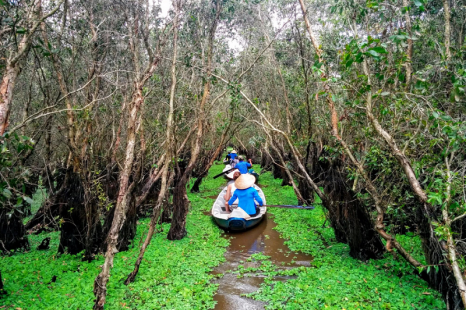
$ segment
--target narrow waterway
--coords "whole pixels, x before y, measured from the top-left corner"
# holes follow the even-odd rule
[[[256,262],[247,262],[247,260],[252,254],[261,252],[265,255],[270,256],[273,263],[284,268],[292,268],[300,266],[310,266],[311,256],[300,253],[291,252],[282,239],[277,231],[273,229],[276,225],[273,221],[273,215],[269,213],[258,226],[244,232],[227,232],[222,235],[230,240],[230,245],[225,254],[226,262],[217,267],[212,273],[224,275],[216,281],[220,285],[214,299],[217,303],[215,309],[220,310],[249,310],[264,309],[264,303],[247,298],[241,295],[256,291],[260,286],[264,279],[259,275],[253,275],[237,278],[237,274],[230,272],[236,269],[238,265],[244,265],[245,268],[252,267],[257,267]],[[277,276],[276,280],[287,280],[290,279],[286,277],[278,278]]]

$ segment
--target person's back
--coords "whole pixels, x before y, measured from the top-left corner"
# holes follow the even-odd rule
[[[228,211],[231,211],[229,207],[228,202],[232,196],[233,193],[236,189],[234,181],[241,175],[238,171],[235,171],[233,174],[233,181],[228,182],[227,186],[227,190],[224,196],[225,204]]]
[[[256,208],[255,201],[257,201],[262,207],[263,201],[259,195],[257,190],[253,187],[252,187],[255,181],[255,177],[251,175],[247,174],[242,174],[235,182],[236,189],[233,193],[233,195],[227,204],[231,206],[238,198],[238,206],[250,215],[256,215],[258,212]]]
[[[244,174],[248,173],[248,168],[250,168],[252,167],[252,163],[250,158],[249,161],[249,163],[244,161],[244,157],[242,155],[238,157],[239,162],[237,164],[236,162],[235,168],[236,168],[241,172],[239,173]]]

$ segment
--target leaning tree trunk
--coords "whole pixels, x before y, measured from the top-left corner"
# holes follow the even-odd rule
[[[172,222],[167,237],[170,240],[180,240],[187,234],[186,229],[186,217],[188,213],[189,201],[187,195],[186,186],[192,171],[194,168],[200,153],[201,143],[204,132],[204,113],[206,102],[208,101],[210,94],[211,79],[210,78],[212,69],[213,47],[214,39],[221,11],[222,5],[221,1],[216,1],[216,15],[209,31],[207,58],[207,65],[206,72],[207,76],[205,80],[202,99],[199,104],[197,125],[198,127],[196,139],[193,146],[190,160],[186,169],[182,175],[175,176],[175,187],[173,191],[173,211]]]
[[[106,286],[110,276],[110,271],[113,265],[114,255],[119,252],[117,248],[119,239],[119,233],[125,222],[128,207],[131,201],[131,191],[135,184],[134,182],[129,187],[129,180],[133,165],[136,140],[137,123],[136,122],[139,111],[144,101],[142,90],[143,84],[136,82],[136,91],[130,106],[130,113],[128,125],[127,139],[126,156],[124,166],[120,178],[120,185],[117,202],[114,212],[112,224],[109,232],[107,236],[107,247],[105,256],[105,260],[100,273],[96,278],[94,284],[94,293],[96,297],[95,302],[94,309],[103,309],[106,299],[107,288]]]
[[[34,4],[35,8],[30,8],[29,13],[22,17],[28,20],[26,24],[30,27],[22,36],[18,33],[16,38],[18,45],[12,44],[10,48],[7,52],[11,53],[7,59],[5,69],[2,75],[2,80],[0,84],[0,135],[3,135],[8,127],[8,122],[15,83],[20,71],[19,62],[21,60],[28,54],[32,43],[32,39],[36,31],[42,22],[56,13],[65,0],[60,0],[50,12],[42,16],[42,5],[41,1],[36,1]],[[14,52],[11,48],[17,49]]]
[[[151,78],[161,59],[160,45],[156,55],[149,46],[146,46],[149,56],[149,63],[142,73],[137,70],[134,80],[134,84],[132,98],[127,107],[129,117],[127,127],[127,141],[125,155],[125,159],[120,177],[120,183],[117,200],[111,227],[106,239],[107,245],[104,264],[101,271],[94,281],[94,294],[96,297],[93,309],[98,310],[102,310],[106,301],[107,288],[114,257],[118,250],[119,233],[125,222],[128,209],[134,199],[132,194],[138,180],[133,180],[130,186],[130,177],[132,170],[135,157],[135,153],[136,135],[140,127],[137,121],[139,118],[139,113],[144,103],[143,89],[147,81]],[[129,27],[129,41],[132,53],[134,67],[140,69],[139,56],[139,52],[137,46],[138,27]]]
[[[271,130],[283,136],[295,160],[300,172],[306,179],[320,198],[324,207],[336,216],[339,214],[333,210],[337,210],[339,201],[333,201],[331,196],[327,193],[322,191],[310,176],[301,161],[301,156],[287,134],[273,125],[264,114],[248,96],[242,91],[239,92],[243,97],[259,114],[265,122],[268,128],[264,128],[264,130]],[[363,240],[363,242],[348,242],[350,246],[354,244],[366,244],[367,251],[374,250],[373,253],[366,252],[358,257],[376,257],[380,255],[378,249],[380,241],[368,235],[369,240]],[[334,228],[339,229],[343,228],[342,232],[337,232],[342,235],[344,232],[344,227],[337,222]],[[359,219],[356,215],[353,218],[355,224],[365,227],[363,223],[358,223]],[[357,247],[353,253],[358,253],[358,249]]]
[[[450,245],[447,246],[446,254],[441,243],[436,235],[432,222],[437,222],[437,218],[432,206],[429,204],[427,196],[415,174],[410,162],[406,155],[399,149],[395,140],[381,125],[376,117],[372,114],[372,92],[369,90],[366,97],[366,111],[369,120],[376,133],[384,140],[389,147],[393,156],[397,159],[406,176],[412,190],[419,201],[419,222],[420,234],[426,259],[429,265],[434,265],[439,266],[438,273],[433,267],[426,278],[429,284],[441,292],[445,299],[448,306],[452,309],[463,309],[466,302],[465,282],[461,273],[457,267],[455,261],[451,260],[451,255],[447,252],[451,250]],[[363,60],[363,66],[364,72],[368,78],[368,85],[371,86],[370,71],[366,60]],[[450,259],[445,265],[445,256]],[[453,243],[452,244],[453,250],[455,250]]]
[[[134,282],[146,250],[149,245],[155,231],[157,222],[160,214],[160,208],[166,195],[168,187],[167,180],[170,164],[172,157],[173,149],[174,105],[176,86],[177,81],[176,76],[177,43],[178,31],[178,20],[181,7],[181,1],[175,2],[174,0],[175,11],[175,15],[173,23],[174,25],[173,48],[173,59],[171,69],[171,73],[172,83],[170,91],[169,112],[167,120],[167,138],[165,142],[165,151],[164,162],[162,170],[162,181],[161,187],[157,201],[154,207],[149,227],[148,233],[142,246],[141,247],[140,252],[136,261],[134,269],[128,276],[125,282],[125,285]]]
[[[326,98],[329,107],[331,118],[332,134],[341,145],[353,164],[357,167],[357,171],[362,175],[366,184],[366,188],[374,200],[375,208],[377,212],[377,216],[374,227],[378,234],[387,241],[386,249],[391,252],[393,247],[397,249],[400,254],[414,267],[425,267],[408,253],[395,238],[385,231],[384,216],[386,206],[382,202],[381,196],[378,192],[361,163],[357,160],[348,146],[339,134],[338,129],[338,116],[333,99],[332,99],[330,86],[327,81],[328,77],[324,67],[321,75],[324,81],[323,86],[327,94],[329,94]],[[322,56],[323,53],[310,26],[306,13],[306,9],[303,0],[299,0],[303,14],[304,21],[312,43],[320,62],[324,64],[325,60]],[[371,95],[369,90],[368,99],[368,103],[371,99]],[[368,114],[371,115],[370,108],[368,108]],[[368,75],[369,85],[370,83],[370,76]],[[364,67],[366,66],[364,60]]]

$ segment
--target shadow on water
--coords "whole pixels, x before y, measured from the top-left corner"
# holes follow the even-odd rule
[[[312,259],[311,255],[306,255],[302,253],[295,253],[290,251],[277,231],[273,229],[276,225],[273,221],[273,215],[268,214],[259,225],[247,231],[241,232],[226,232],[223,236],[230,240],[230,245],[225,254],[226,262],[214,269],[213,274],[222,274],[224,276],[215,281],[220,285],[214,299],[217,303],[215,309],[222,310],[228,310],[232,309],[241,310],[247,310],[264,309],[264,303],[241,296],[243,294],[247,294],[256,291],[264,281],[263,277],[259,275],[246,276],[238,279],[236,274],[230,272],[238,267],[238,265],[242,265],[246,268],[251,267],[258,267],[258,263],[245,261],[254,253],[261,253],[271,257],[271,261],[276,265],[285,268],[292,268],[302,266],[309,266]],[[276,280],[287,280],[291,277],[277,277]]]

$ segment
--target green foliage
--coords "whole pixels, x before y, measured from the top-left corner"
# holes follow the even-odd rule
[[[139,246],[147,232],[149,219],[139,221],[137,234],[129,250],[116,255],[108,289],[108,309],[209,309],[214,307],[212,297],[216,290],[216,285],[211,283],[213,276],[208,273],[224,259],[223,254],[228,241],[221,237],[219,228],[213,224],[210,217],[206,216],[201,212],[211,208],[212,200],[201,196],[218,194],[219,187],[225,183],[223,179],[204,181],[202,194],[189,194],[192,204],[192,209],[188,216],[187,223],[188,236],[182,240],[174,242],[165,239],[170,226],[164,223],[162,232],[155,235],[147,250],[136,281],[128,286],[122,284],[133,267],[139,251]],[[31,251],[0,258],[0,262],[5,288],[8,293],[2,301],[2,305],[13,308],[30,309],[88,309],[92,307],[94,296],[92,290],[93,282],[99,271],[104,258],[100,256],[91,263],[83,262],[80,255],[56,255],[59,241],[59,232],[30,235]],[[34,250],[44,237],[51,237],[51,246],[49,250],[43,251]],[[212,170],[220,172],[221,165]],[[56,275],[56,282],[51,281]]]
[[[247,260],[257,262],[257,267],[246,268],[241,264],[236,271],[240,277],[253,273],[262,274],[265,278],[264,285],[250,297],[267,302],[267,309],[313,309],[320,308],[341,309],[443,309],[444,305],[438,293],[427,288],[425,283],[413,274],[413,270],[403,261],[394,259],[388,255],[383,259],[364,263],[349,257],[347,245],[336,243],[332,229],[321,225],[325,220],[324,210],[318,206],[315,210],[269,209],[274,215],[277,228],[292,251],[300,251],[310,254],[314,257],[310,267],[286,268],[274,265],[268,256],[261,253],[254,254]],[[165,239],[170,225],[163,224],[163,231],[155,236],[149,246],[135,282],[126,287],[123,282],[127,275],[131,271],[139,251],[139,246],[148,228],[148,218],[139,222],[137,234],[133,244],[128,251],[117,254],[108,289],[108,309],[212,309],[215,303],[212,298],[217,286],[211,283],[214,276],[209,272],[224,259],[223,254],[229,241],[221,237],[220,231],[204,212],[210,210],[212,203],[210,196],[217,195],[226,182],[221,178],[213,180],[212,176],[221,172],[224,165],[214,165],[202,185],[200,194],[189,194],[192,208],[187,219],[188,237],[176,242]],[[81,309],[91,308],[93,301],[92,285],[103,261],[102,255],[91,263],[83,262],[80,256],[56,255],[59,239],[59,232],[30,236],[31,248],[35,249],[44,237],[51,237],[51,249],[44,251],[33,250],[1,258],[2,274],[8,295],[1,302],[8,307],[26,309],[56,309],[60,308]],[[296,198],[291,187],[280,187],[281,181],[266,173],[261,176],[261,183],[268,186],[263,189],[270,204],[296,204]],[[404,236],[396,236],[406,248],[419,249],[419,238]],[[284,282],[273,280],[277,276],[296,277]],[[43,199],[43,193],[36,195],[33,199]],[[56,275],[56,282],[51,281]]]
[[[322,308],[339,309],[446,309],[439,293],[428,288],[425,282],[415,275],[413,269],[401,258],[396,260],[387,253],[384,259],[369,261],[365,263],[354,259],[349,256],[349,249],[347,245],[336,242],[331,227],[322,227],[325,220],[325,212],[319,205],[314,211],[302,210],[268,209],[275,216],[274,221],[278,224],[276,228],[287,241],[285,242],[292,251],[301,251],[314,257],[310,267],[298,267],[297,278],[283,282],[270,279],[263,284],[260,290],[249,295],[256,299],[268,302],[267,309],[318,309]],[[265,189],[268,203],[295,204],[296,200],[291,187],[280,187],[280,180],[273,180],[269,174],[261,175],[261,182],[269,186]],[[415,237],[397,236],[407,249],[420,249],[420,239]],[[279,267],[270,265],[261,259],[261,265],[258,269],[267,269],[269,274],[278,271]],[[415,252],[415,258],[423,258],[421,253]]]
[[[29,205],[33,203],[32,199],[24,194],[25,190],[25,183],[28,179],[30,175],[29,170],[24,168],[21,164],[21,160],[29,150],[33,149],[34,143],[31,138],[24,136],[20,136],[16,134],[11,135],[7,133],[0,138],[0,173],[2,177],[0,181],[0,207],[6,207],[9,213],[16,211],[22,213],[21,210],[25,203]]]

